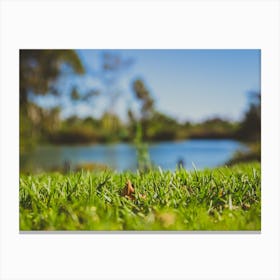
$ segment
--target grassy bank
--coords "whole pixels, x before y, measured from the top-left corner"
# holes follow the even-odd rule
[[[35,175],[21,175],[19,195],[20,199],[20,230],[27,230],[261,230],[261,185],[260,163],[252,163],[233,166],[229,168],[225,167],[209,170],[190,172],[180,169],[174,172],[157,170],[143,174],[126,172],[120,174],[109,172],[94,173],[84,172],[72,173],[64,175],[58,173]]]

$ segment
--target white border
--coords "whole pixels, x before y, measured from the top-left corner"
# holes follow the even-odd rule
[[[1,245],[1,279],[207,279],[279,279],[279,232],[279,126],[279,2],[266,0],[252,1],[137,1],[59,1],[21,1],[1,1],[1,92],[0,109],[1,117],[1,194]],[[183,48],[191,49],[202,48],[253,48],[262,50],[262,234],[162,234],[158,235],[152,234],[143,235],[135,234],[97,235],[57,234],[19,234],[18,223],[18,86],[18,52],[20,48]]]

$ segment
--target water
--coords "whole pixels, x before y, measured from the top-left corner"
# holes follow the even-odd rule
[[[22,156],[21,161],[21,169],[31,165],[34,168],[44,170],[54,166],[62,166],[65,160],[69,160],[72,166],[83,163],[100,163],[105,164],[118,171],[131,170],[137,170],[136,148],[133,145],[125,143],[119,143],[117,144],[100,144],[72,146],[45,146],[39,147],[31,153]],[[149,147],[150,158],[154,164],[166,170],[174,170],[179,160],[182,160],[186,169],[193,169],[195,165],[196,169],[211,168],[221,165],[228,161],[236,151],[246,149],[244,145],[239,142],[232,140],[189,140],[177,142],[163,142],[150,144]]]

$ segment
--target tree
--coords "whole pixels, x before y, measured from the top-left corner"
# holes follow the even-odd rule
[[[136,130],[135,137],[134,141],[136,146],[137,152],[138,169],[141,171],[145,171],[151,169],[152,165],[149,154],[148,145],[143,142],[143,138],[147,138],[147,128],[149,119],[152,115],[154,111],[154,101],[151,96],[143,81],[138,79],[133,82],[133,90],[138,101],[140,101],[141,107],[140,112],[141,110],[141,117],[136,126]],[[136,119],[134,115],[131,110],[128,114],[131,121]]]
[[[69,73],[76,73],[80,74],[84,73],[84,69],[80,60],[75,51],[71,50],[20,50],[20,151],[21,153],[32,148],[39,139],[43,138],[44,134],[48,135],[58,128],[59,124],[59,116],[60,112],[59,108],[54,108],[49,110],[43,109],[29,101],[29,94],[40,95],[44,95],[51,94],[58,95],[59,93],[56,87],[56,81],[62,74]]]
[[[171,117],[164,114],[160,112],[155,111],[152,115],[146,122],[147,122],[146,131],[146,138],[149,140],[157,141],[166,140],[172,140],[176,139],[177,135],[177,133],[180,129],[179,130],[179,125],[177,121]]]
[[[150,93],[147,88],[143,81],[140,79],[136,79],[133,83],[133,90],[135,94],[136,98],[140,103],[140,122],[142,127],[142,131],[144,139],[148,138],[147,137],[147,130],[149,123],[149,119],[153,116],[154,112],[154,101],[150,94]]]
[[[260,93],[253,92],[249,94],[250,102],[250,103],[248,111],[246,112],[244,117],[240,125],[240,127],[237,134],[240,139],[247,141],[256,142],[260,142],[261,138],[261,97]]]
[[[141,105],[141,118],[142,120],[146,120],[151,116],[154,111],[154,101],[151,96],[147,88],[144,83],[141,79],[138,79],[133,82],[133,91],[135,92],[136,98],[140,101]]]
[[[56,79],[63,73],[72,71],[75,73],[81,74],[85,72],[82,64],[77,54],[74,50],[20,50],[20,105],[23,106],[28,102],[28,94],[32,93],[36,95],[58,94],[55,84]]]

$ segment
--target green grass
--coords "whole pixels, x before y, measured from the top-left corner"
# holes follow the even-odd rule
[[[107,171],[98,173],[81,172],[64,175],[58,173],[34,175],[21,175],[19,192],[20,204],[20,230],[150,230],[261,230],[261,188],[260,184],[261,178],[259,162],[228,167],[223,167],[212,170],[197,171],[189,172],[183,169],[179,169],[174,172],[157,170],[142,174],[126,172],[120,174]],[[135,189],[134,199],[120,195],[129,178]]]

